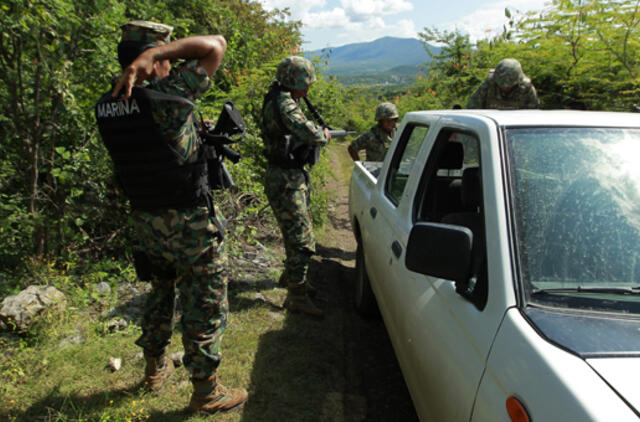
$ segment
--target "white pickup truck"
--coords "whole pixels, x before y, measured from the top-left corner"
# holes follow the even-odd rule
[[[640,114],[566,111],[531,111],[443,110],[406,113],[383,163],[356,162],[350,185],[350,218],[357,243],[355,306],[363,315],[380,311],[421,421],[538,421],[637,421],[640,416]]]

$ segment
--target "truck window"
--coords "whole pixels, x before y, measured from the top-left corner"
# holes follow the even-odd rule
[[[480,151],[478,138],[473,134],[445,129],[439,133],[424,170],[416,196],[414,212],[414,221],[443,223],[467,227],[473,232],[472,275],[468,283],[467,297],[481,310],[485,307],[487,296],[487,272],[482,187]]]
[[[397,206],[404,191],[408,178],[411,173],[416,157],[427,134],[428,130],[428,126],[416,125],[406,125],[391,162],[385,187],[385,193],[392,203]]]

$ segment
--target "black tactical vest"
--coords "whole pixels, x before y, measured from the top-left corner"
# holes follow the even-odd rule
[[[208,204],[207,199],[210,192],[207,179],[207,164],[203,155],[194,163],[185,163],[167,143],[153,119],[151,109],[151,96],[155,99],[161,97],[167,101],[189,101],[183,98],[141,88],[134,88],[131,96],[127,101],[121,96],[113,99],[110,91],[104,94],[96,104],[95,113],[102,139],[114,163],[116,176],[130,202],[133,209],[149,210],[163,208],[184,209]]]
[[[317,160],[319,152],[319,146],[317,150],[312,147],[305,144],[295,138],[286,127],[281,116],[277,101],[281,91],[279,84],[275,83],[270,86],[268,93],[264,97],[262,112],[263,119],[265,114],[264,111],[269,103],[271,106],[278,126],[282,133],[280,134],[269,134],[263,133],[262,136],[268,136],[280,140],[281,144],[278,153],[274,154],[270,154],[265,150],[265,155],[270,163],[279,167],[287,169],[303,169],[306,164],[313,166]],[[263,121],[263,127],[268,127]]]

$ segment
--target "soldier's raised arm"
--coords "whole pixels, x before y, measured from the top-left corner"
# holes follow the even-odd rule
[[[226,39],[221,35],[205,35],[203,36],[194,36],[181,39],[162,45],[149,48],[143,52],[128,66],[124,70],[122,75],[115,86],[112,94],[115,98],[123,88],[126,98],[130,98],[132,87],[152,77],[154,70],[158,73],[157,68],[164,65],[168,68],[168,61],[182,59],[197,59],[210,77],[218,68],[226,50]]]

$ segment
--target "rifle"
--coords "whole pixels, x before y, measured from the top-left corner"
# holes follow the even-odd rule
[[[331,136],[331,138],[341,138],[349,135],[353,135],[357,133],[356,131],[347,131],[343,129],[341,130],[334,130],[330,129],[329,132]]]
[[[309,99],[305,96],[303,98],[309,110],[314,118],[323,128],[327,128],[332,138],[340,138],[344,137],[348,135],[352,135],[356,133],[355,131],[337,130],[332,129],[329,125],[327,125],[322,117],[317,110],[312,104]]]
[[[234,182],[223,161],[224,157],[228,159],[233,163],[237,163],[241,159],[241,155],[226,145],[240,142],[244,138],[246,131],[246,127],[240,114],[231,101],[225,102],[218,118],[214,126],[209,122],[204,122],[200,115],[201,125],[200,136],[205,145],[205,153],[208,165],[209,181],[211,189],[225,189],[234,186]]]

